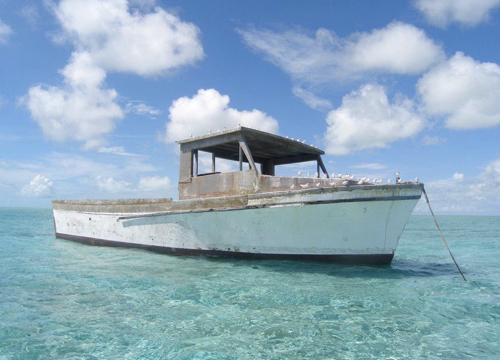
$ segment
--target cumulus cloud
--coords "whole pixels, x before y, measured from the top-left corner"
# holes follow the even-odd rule
[[[97,176],[95,180],[100,191],[115,193],[122,192],[128,192],[132,190],[131,185],[131,183],[124,181],[118,181],[116,180],[112,177],[104,178],[100,176]]]
[[[94,64],[88,53],[74,52],[70,62],[61,72],[64,77],[65,87],[46,87],[39,85],[32,87],[22,101],[29,109],[33,118],[41,128],[43,132],[49,139],[60,142],[70,140],[84,141],[86,149],[96,148],[105,142],[102,136],[114,130],[117,121],[123,118],[123,113],[120,107],[116,103],[117,91],[104,88],[105,72]]]
[[[437,213],[458,214],[498,214],[500,210],[500,159],[492,160],[478,175],[467,177],[462,173],[457,172],[448,178],[429,182],[425,182],[425,186],[431,200],[433,208]],[[420,201],[417,211],[421,213],[429,213],[424,202]]]
[[[169,73],[186,65],[191,65],[205,56],[199,39],[200,31],[195,25],[181,21],[178,17],[156,6],[152,11],[148,6],[134,9],[131,13],[127,0],[63,0],[58,3],[49,3],[61,25],[62,29],[59,39],[70,40],[76,49],[73,53],[68,65],[60,71],[64,79],[64,86],[45,86],[39,85],[31,87],[22,101],[29,109],[33,118],[40,126],[44,134],[51,140],[60,141],[74,140],[83,142],[84,149],[100,149],[106,144],[105,136],[114,130],[118,121],[124,117],[124,113],[116,101],[118,95],[115,89],[107,89],[104,82],[108,71],[127,72],[145,76],[161,75]],[[141,114],[158,115],[158,111],[144,104],[130,104],[125,111]]]
[[[472,1],[468,0],[416,0],[415,3],[416,8],[423,14],[429,23],[439,27],[445,27],[449,24],[455,22],[468,26],[474,26],[489,19],[491,11],[500,6],[500,0],[476,0]]]
[[[476,61],[458,51],[453,57],[430,70],[418,81],[417,88],[425,108],[430,115],[444,116],[446,127],[454,129],[471,129],[492,127],[500,124],[500,66],[494,63],[483,63]]]
[[[376,29],[371,32],[357,33],[342,39],[331,31],[323,28],[317,30],[313,36],[299,30],[289,30],[282,32],[252,29],[238,31],[247,45],[256,51],[264,55],[267,60],[279,67],[300,84],[313,85],[336,82],[358,77],[361,73],[372,72],[381,72],[393,74],[417,74],[424,71],[445,56],[440,46],[427,36],[424,31],[412,25],[400,22],[392,22],[384,28]]]
[[[365,33],[355,34],[352,40],[346,47],[344,57],[344,68],[348,68],[352,66],[356,71],[377,71],[396,74],[419,74],[427,69],[438,61],[444,58],[444,53],[440,46],[435,43],[432,39],[428,38],[424,31],[412,25],[400,22],[392,22],[387,27],[380,29],[375,29],[370,33]]]
[[[192,133],[195,136],[209,133],[210,128],[213,132],[225,128],[233,128],[239,125],[250,127],[273,133],[278,133],[278,123],[275,119],[263,112],[256,109],[249,111],[241,111],[229,107],[230,99],[228,95],[222,95],[214,89],[201,89],[192,97],[182,97],[173,101],[169,109],[169,121],[166,126],[166,141],[171,143],[177,140],[189,138]]]
[[[327,130],[324,136],[326,144],[326,152],[333,155],[346,155],[352,152],[372,148],[386,148],[392,142],[411,137],[420,132],[425,123],[424,119],[416,112],[412,101],[402,96],[397,96],[391,104],[384,88],[379,85],[364,85],[358,91],[354,91],[343,97],[342,105],[328,114],[326,119],[327,125]]]
[[[21,191],[21,195],[27,197],[49,197],[52,193],[53,186],[53,182],[49,179],[41,175],[36,175],[30,182],[30,183],[24,186]]]
[[[167,177],[153,176],[151,177],[144,177],[140,178],[138,188],[139,186],[139,190],[150,192],[157,191],[166,191],[168,188],[170,184],[170,179]]]
[[[108,71],[128,72],[145,76],[159,75],[187,65],[191,65],[205,57],[200,40],[200,29],[193,24],[181,21],[178,17],[158,7],[154,7],[153,11],[148,13],[137,11],[130,12],[128,0],[62,0],[58,5],[54,7],[54,11],[64,31],[64,36],[70,39],[77,49],[87,51],[98,66]]]
[[[12,32],[12,30],[8,25],[4,23],[0,20],[0,44],[4,44],[8,42],[7,41]]]

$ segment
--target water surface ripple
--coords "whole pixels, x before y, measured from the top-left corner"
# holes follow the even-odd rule
[[[413,216],[407,226],[392,265],[384,267],[352,266],[296,261],[258,261],[160,255],[140,250],[96,247],[54,239],[51,210],[15,209],[0,209],[0,359],[142,359],[146,358],[191,359],[389,359],[498,359],[500,352],[500,217],[438,217],[442,229],[467,277],[481,287],[481,292],[471,281],[464,283],[451,260],[429,216]]]

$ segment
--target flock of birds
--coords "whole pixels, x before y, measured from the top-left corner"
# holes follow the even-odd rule
[[[337,186],[341,184],[344,186],[351,185],[382,185],[384,179],[372,179],[367,177],[359,178],[352,174],[343,174],[341,173],[337,174],[333,173],[329,178],[333,181],[326,183],[331,186]],[[403,183],[399,172],[396,172],[395,175],[396,176],[395,183],[399,184]],[[315,173],[312,177],[309,171],[307,174],[305,174],[305,178],[314,178],[318,179],[320,178],[318,173]],[[303,189],[307,189],[311,185],[309,182],[305,184],[297,184]],[[409,181],[403,182],[409,184],[414,183],[419,183],[418,177],[413,181]],[[315,186],[319,188],[325,184],[320,182],[316,182]],[[297,174],[298,178],[302,178],[303,173],[300,170]],[[388,179],[386,184],[391,184],[393,180]],[[296,189],[295,183],[291,185],[291,189]],[[327,178],[326,174],[323,174],[323,179]]]

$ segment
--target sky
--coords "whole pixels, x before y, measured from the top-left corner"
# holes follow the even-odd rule
[[[312,143],[327,152],[322,158],[329,172],[387,180],[399,171],[403,180],[423,181],[436,214],[460,215],[500,215],[500,0],[263,1],[61,0],[0,0],[0,207],[50,207],[52,199],[177,197],[179,140],[240,125],[247,126]],[[280,174],[295,175],[298,170],[316,172],[312,164],[299,164],[278,169]],[[422,200],[414,213],[429,214]],[[235,165],[220,161],[217,169],[228,170]],[[201,168],[210,168],[210,161],[202,157]]]

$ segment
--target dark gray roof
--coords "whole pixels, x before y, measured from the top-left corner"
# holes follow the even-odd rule
[[[239,127],[235,129],[232,129],[179,141],[177,142],[183,148],[194,150],[199,150],[214,153],[217,157],[232,160],[238,160],[239,156],[239,146],[238,141],[243,137],[246,141],[251,152],[255,162],[261,163],[266,160],[277,160],[282,163],[296,162],[298,161],[288,161],[292,158],[302,161],[312,160],[325,153],[322,150],[304,143],[277,135],[258,130],[245,127]]]

